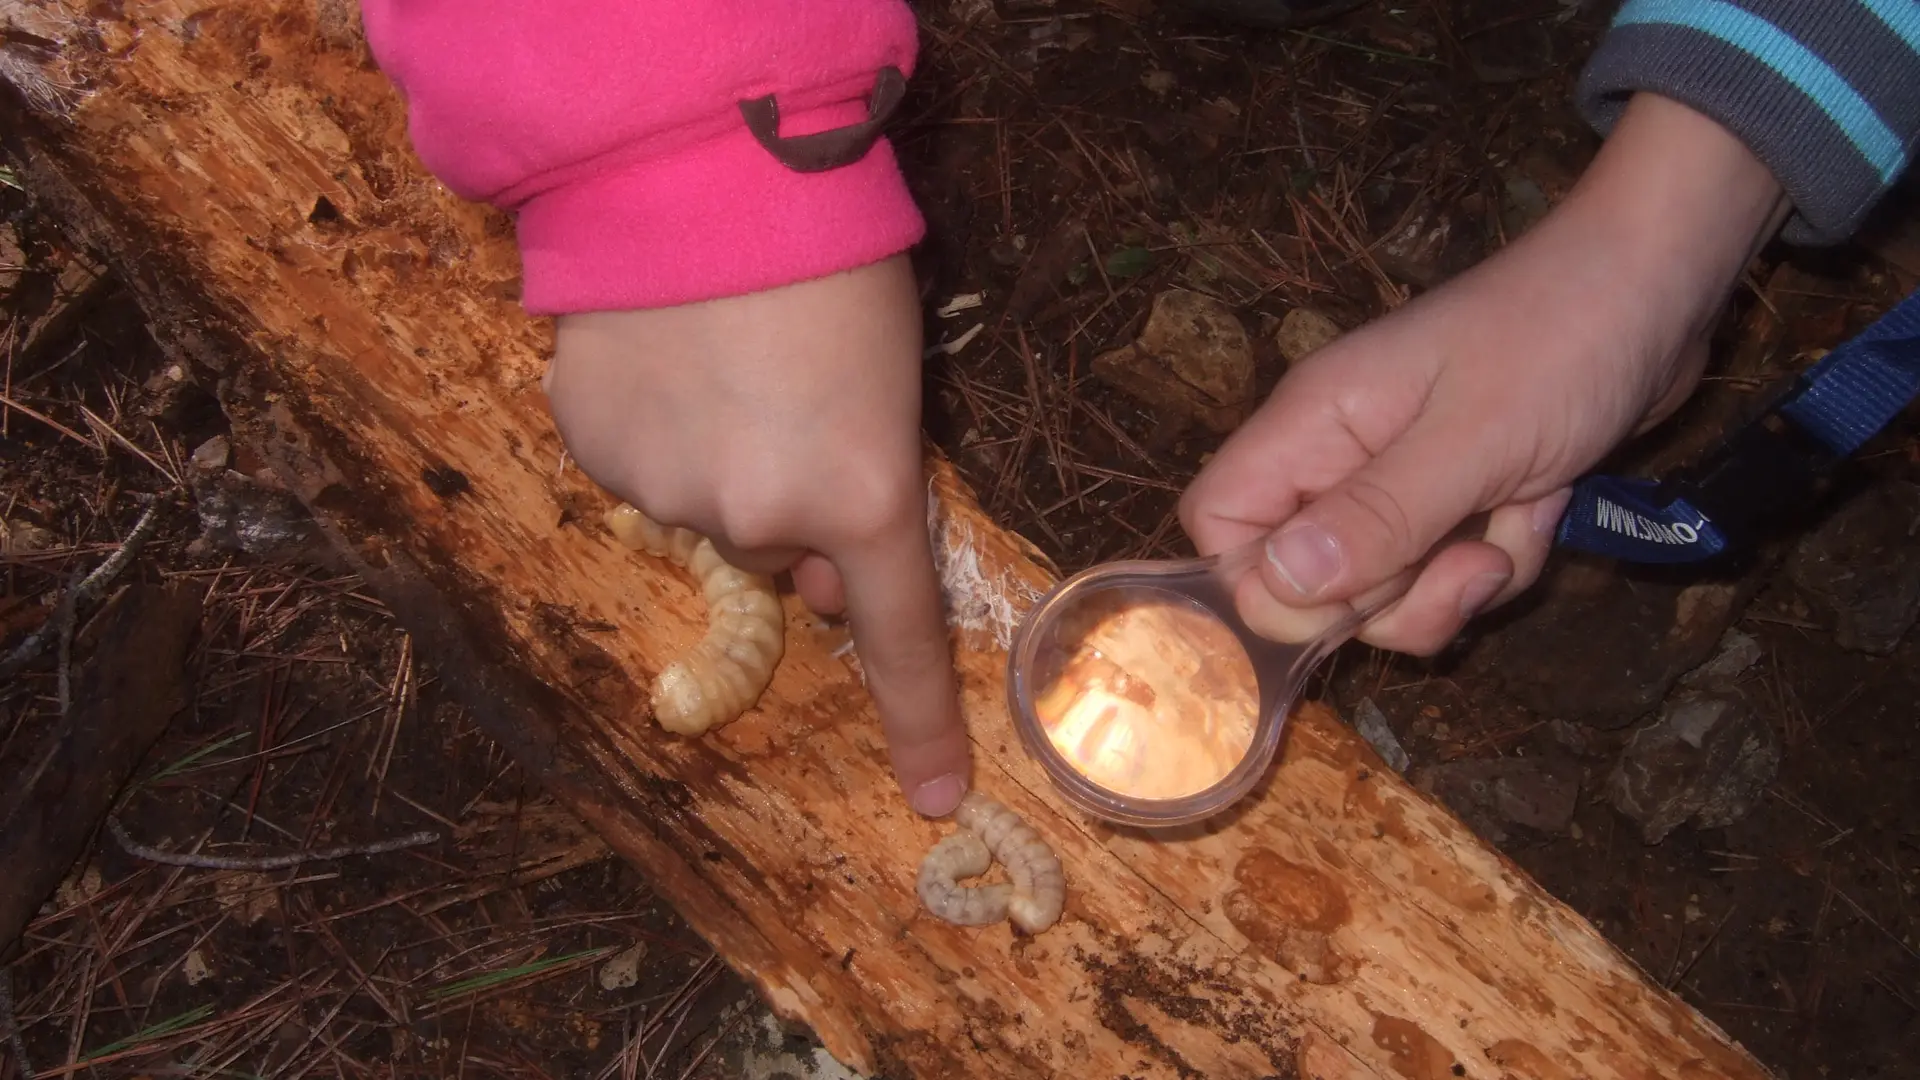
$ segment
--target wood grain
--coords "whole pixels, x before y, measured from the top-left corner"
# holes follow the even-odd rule
[[[902,1076],[1569,1078],[1758,1078],[1765,1072],[1706,1020],[1654,985],[1588,925],[1386,769],[1323,707],[1302,708],[1270,785],[1236,815],[1194,835],[1152,841],[1069,812],[1020,749],[1003,706],[1003,653],[988,628],[955,632],[979,785],[1043,831],[1066,864],[1070,896],[1063,922],[1039,937],[947,926],[919,911],[913,890],[917,858],[947,827],[916,818],[895,793],[873,711],[839,638],[790,604],[789,650],[760,708],[698,743],[663,735],[643,713],[647,680],[704,632],[704,612],[686,575],[620,548],[596,523],[611,501],[565,463],[538,388],[549,332],[517,309],[517,265],[508,222],[452,198],[422,171],[406,146],[402,105],[366,56],[350,4],[310,0],[101,4],[82,27],[62,22],[63,4],[0,3],[21,30],[64,43],[58,54],[7,43],[10,78],[42,83],[13,106],[11,150],[34,189],[129,278],[175,354],[222,379],[242,437],[318,515],[495,736],[660,889],[780,1010],[813,1026],[836,1057],[866,1072]],[[969,537],[982,570],[1018,597],[1052,580],[1030,549],[986,519],[950,469],[935,458],[929,469],[945,528]]]

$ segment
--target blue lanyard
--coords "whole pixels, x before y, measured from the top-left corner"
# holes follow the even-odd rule
[[[1777,514],[1801,508],[1819,492],[1822,479],[1881,430],[1920,394],[1920,292],[1916,292],[1799,376],[1760,415],[1737,430],[1698,464],[1665,481],[1592,474],[1577,481],[1555,538],[1558,546],[1634,563],[1663,564],[1702,562],[1752,543]]]

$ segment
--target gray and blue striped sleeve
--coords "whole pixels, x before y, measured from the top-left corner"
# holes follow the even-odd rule
[[[1783,235],[1797,243],[1831,244],[1848,238],[1908,165],[1920,138],[1920,0],[1627,0],[1581,76],[1576,100],[1585,118],[1603,133],[1610,131],[1633,92],[1648,91],[1675,99],[1713,118],[1743,140],[1777,177],[1796,208]]]

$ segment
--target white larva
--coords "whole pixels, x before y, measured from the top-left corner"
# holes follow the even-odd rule
[[[621,545],[686,566],[701,583],[709,611],[709,632],[689,654],[670,663],[655,680],[651,701],[656,720],[668,731],[692,737],[735,719],[758,702],[784,652],[784,614],[771,579],[727,565],[708,539],[690,530],[656,524],[636,508],[623,502],[605,515],[604,522]],[[967,794],[953,815],[961,830],[937,842],[923,859],[916,886],[921,901],[934,916],[958,925],[983,926],[1008,918],[1023,932],[1036,935],[1056,923],[1064,911],[1065,887],[1063,866],[1044,839],[1006,806],[977,791]],[[957,882],[986,873],[997,859],[1006,869],[1011,882],[968,887]]]
[[[709,631],[687,655],[669,664],[655,679],[651,700],[655,718],[664,729],[681,735],[698,736],[715,726],[733,721],[759,700],[784,652],[784,614],[772,579],[735,568],[720,557],[709,540],[690,530],[656,524],[635,508],[623,503],[605,515],[604,522],[617,540],[626,547],[670,560],[689,569],[701,583],[709,612]]]
[[[956,881],[987,873],[993,857],[983,840],[973,832],[961,831],[944,838],[933,846],[923,860],[917,882],[918,894],[929,912],[947,922],[969,926],[983,926],[1006,919],[1013,886],[1004,883],[973,887],[959,886]]]
[[[1037,935],[1057,922],[1064,910],[1065,886],[1062,864],[1043,838],[1011,810],[990,797],[975,791],[964,797],[954,816],[960,830],[937,843],[922,861],[917,891],[927,911],[946,921],[976,927],[1009,918],[1023,932]],[[956,884],[960,879],[982,875],[996,859],[1006,868],[1011,883],[969,887]]]

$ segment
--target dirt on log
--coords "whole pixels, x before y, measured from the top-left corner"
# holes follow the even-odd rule
[[[650,880],[780,1011],[813,1027],[834,1056],[864,1072],[896,1076],[1575,1078],[1762,1078],[1761,1066],[1436,805],[1413,792],[1324,708],[1301,709],[1272,782],[1240,811],[1198,835],[1164,841],[1102,826],[1066,809],[1021,750],[1005,711],[994,597],[1017,607],[1051,579],[1031,550],[987,519],[944,463],[929,465],[952,580],[972,582],[955,637],[980,787],[1011,805],[1053,841],[1067,868],[1070,896],[1063,922],[1038,938],[942,925],[921,912],[912,887],[919,854],[949,827],[914,816],[895,792],[873,709],[839,637],[792,608],[788,653],[760,709],[700,742],[664,735],[644,713],[647,680],[705,628],[700,597],[684,574],[621,549],[597,524],[608,498],[565,462],[537,385],[550,337],[517,308],[517,264],[507,221],[449,196],[410,155],[402,103],[365,53],[352,3],[336,0],[153,1],[86,5],[10,0],[0,68],[12,84],[10,154],[36,195],[135,288],[168,348],[221,386],[242,444],[304,501],[478,713],[489,732]]]

